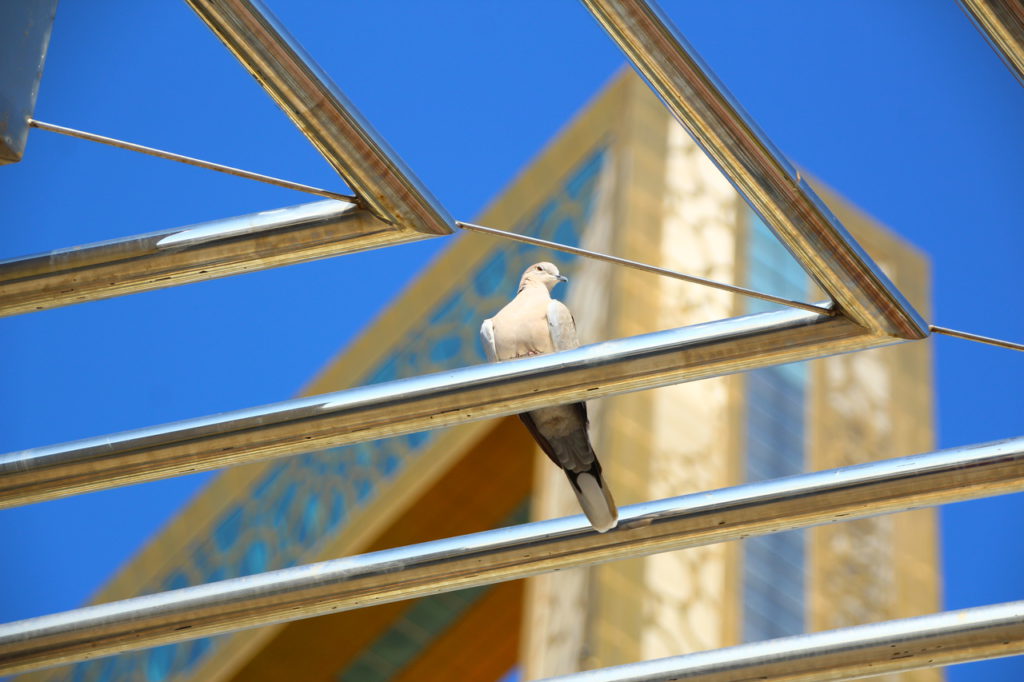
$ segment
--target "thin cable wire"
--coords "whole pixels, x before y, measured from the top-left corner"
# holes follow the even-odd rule
[[[714,288],[779,304],[832,316],[837,313],[832,309],[816,305],[779,297],[749,289],[689,275],[639,262],[506,231],[456,220],[456,225],[463,229],[492,235],[594,259],[622,265],[644,271]],[[1024,351],[1024,345],[1007,341],[929,324],[930,331],[953,337],[1018,351]]]
[[[1024,344],[1016,343],[975,334],[932,325],[930,325],[930,330],[935,333],[946,335],[952,337],[981,343],[1003,348],[1020,351],[1024,351]]]
[[[530,244],[629,267],[643,271],[706,286],[774,303],[831,316],[835,315],[834,309],[780,297],[733,285],[706,279],[635,261],[523,235],[456,220],[456,225],[462,229],[489,234]]]
[[[462,221],[456,221],[456,225],[463,229],[492,235],[633,268],[639,270],[778,304],[831,316],[837,314],[834,309],[776,296],[631,260]],[[137,144],[75,129],[30,119],[29,124],[35,128],[91,141],[203,168],[327,198],[355,203],[360,203],[356,197],[277,178]],[[930,331],[952,337],[1018,351],[1024,351],[1024,345],[981,335],[930,325]]]
[[[133,151],[165,159],[179,162],[277,186],[324,197],[359,204],[356,197],[285,180],[203,160],[87,132],[30,119],[30,126],[40,129]]]

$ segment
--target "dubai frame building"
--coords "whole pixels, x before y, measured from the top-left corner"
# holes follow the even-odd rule
[[[28,675],[24,679],[92,682],[130,680],[221,681],[322,680],[498,680],[512,672],[528,679],[939,611],[936,511],[923,509],[633,558],[131,652]],[[560,472],[546,461],[516,417],[498,417],[227,469],[96,596],[103,602],[579,512]],[[934,442],[930,345],[916,342],[591,400],[591,434],[619,506],[932,450]],[[802,300],[816,300],[808,277],[640,79],[625,71],[603,90],[481,215],[479,221],[536,237]],[[478,327],[510,298],[522,269],[537,260],[553,260],[570,279],[562,295],[574,312],[585,345],[774,309],[773,304],[543,248],[472,233],[461,235],[363,334],[324,367],[304,391],[312,395],[481,363]],[[919,311],[928,310],[928,265],[920,253],[826,188],[816,187],[831,209]],[[892,680],[938,680],[942,672],[934,669],[892,674]]]

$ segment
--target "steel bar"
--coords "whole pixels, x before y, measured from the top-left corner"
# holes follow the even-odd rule
[[[141,153],[235,176],[324,197],[353,203],[357,201],[355,197],[236,168],[191,157],[67,127],[44,122],[32,119],[29,123],[34,128]]]
[[[456,226],[462,229],[478,232],[581,256],[592,259],[629,267],[646,272],[701,285],[794,308],[827,315],[834,315],[835,311],[831,308],[776,296],[738,286],[707,279],[640,262],[528,236],[462,221],[456,221]]]
[[[537,522],[211,583],[0,625],[0,675],[200,637],[531,576],[545,572],[731,540],[1024,489],[1024,437],[1015,439],[875,462],[623,507],[618,528],[602,535],[594,532],[583,516]]]
[[[927,325],[836,219],[801,176],[767,138],[656,6],[643,0],[582,0],[691,135],[821,286],[835,300],[841,312],[869,330],[902,338],[917,339],[928,336]]]
[[[875,346],[893,341],[891,337],[872,337],[847,319],[791,310],[747,316],[595,344],[560,353],[491,364],[478,365],[202,418],[53,446],[32,449],[0,456],[0,508],[95,490],[218,468],[247,461],[271,458],[520,412],[541,406],[622,393]]]
[[[383,220],[433,236],[453,233],[453,220],[429,192],[346,98],[331,80],[258,0],[187,0],[189,4],[264,88],[342,177],[363,203]]]
[[[960,0],[961,6],[982,34],[1022,85],[1024,85],[1024,5],[1018,0]]]
[[[694,682],[734,682],[738,680],[845,680],[1024,653],[1024,600],[783,638],[549,678],[548,682],[667,682],[675,680]]]
[[[933,325],[929,325],[932,332],[952,337],[981,343],[1003,348],[1020,351],[1024,351],[1024,344],[1017,343],[957,330]]]
[[[21,161],[28,137],[29,124],[36,102],[58,0],[22,0],[18,2],[0,2],[0,103],[0,165]]]
[[[0,316],[12,315],[275,267],[427,238],[427,234],[395,228],[352,204],[335,201],[321,201],[114,240],[74,247],[22,258],[0,261]]]

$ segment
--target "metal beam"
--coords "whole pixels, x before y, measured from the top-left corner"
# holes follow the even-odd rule
[[[720,82],[657,6],[643,0],[582,0],[684,127],[805,268],[834,299],[843,313],[872,332],[916,340],[928,336],[928,326],[841,225],[796,169],[792,167]]]
[[[961,6],[982,34],[1022,85],[1024,85],[1024,5],[1018,0],[960,0]]]
[[[1024,489],[1024,437],[1011,440],[875,462],[623,507],[618,527],[606,534],[595,533],[582,515],[538,522],[221,581],[0,625],[0,675],[254,627],[521,578],[552,571],[765,534]]]
[[[426,234],[390,225],[350,203],[335,201],[321,201],[125,238],[64,249],[29,257],[0,261],[0,316],[13,315],[275,267],[426,238]]]
[[[739,680],[845,680],[1024,653],[1024,600],[997,605],[980,607],[783,638],[549,678],[549,682],[667,682],[678,680],[693,682],[732,682]]]
[[[0,165],[20,161],[24,153],[28,135],[29,125],[36,102],[58,0],[20,0],[0,3],[0,103]]]
[[[0,456],[0,508],[95,490],[218,468],[248,461],[272,458],[515,413],[543,406],[667,385],[874,346],[894,341],[891,337],[872,337],[846,319],[787,309],[589,345],[571,351],[493,364],[489,363],[212,416]]]
[[[342,177],[365,205],[382,220],[431,235],[451,234],[454,230],[454,221],[342,93],[329,77],[310,57],[262,3],[257,0],[186,0],[189,4],[264,88]]]

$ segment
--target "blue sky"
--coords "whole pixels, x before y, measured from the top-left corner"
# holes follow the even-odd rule
[[[951,0],[780,0],[664,1],[666,11],[743,105],[787,155],[929,254],[935,283],[933,323],[1024,341],[1020,291],[1024,205],[1024,91]],[[0,451],[5,452],[281,400],[292,396],[446,244],[435,241],[0,320]],[[274,11],[456,218],[471,219],[624,63],[619,51],[575,1],[347,2],[269,0]],[[62,1],[36,110],[37,118],[343,191],[338,177],[183,2]],[[0,233],[0,259],[315,200],[305,195],[34,130],[23,162],[0,168],[0,199],[7,228]],[[0,620],[20,618],[77,607],[210,478],[198,475],[0,512],[0,537],[4,537]],[[948,506],[941,511],[946,607],[956,608],[1024,598],[1023,496],[1016,495]],[[935,340],[939,445],[948,447],[1020,435],[1024,354],[941,338]],[[1024,679],[1020,658],[955,667],[949,679]]]

